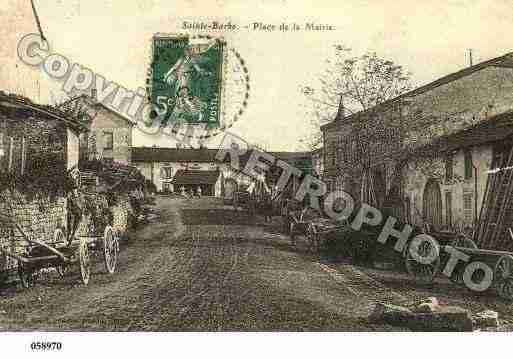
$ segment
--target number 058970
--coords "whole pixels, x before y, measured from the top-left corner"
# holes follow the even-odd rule
[[[37,342],[32,342],[30,346],[31,350],[36,351],[57,351],[62,349],[62,343],[60,342],[39,342],[35,341]]]

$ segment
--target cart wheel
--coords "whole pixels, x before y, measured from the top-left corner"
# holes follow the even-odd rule
[[[88,285],[89,279],[90,279],[91,263],[89,250],[87,241],[83,238],[80,243],[79,252],[79,258],[81,275],[82,281],[84,285]]]
[[[501,281],[497,286],[498,292],[501,297],[509,301],[513,301],[513,278],[508,278],[506,279]]]
[[[411,243],[405,247],[406,253],[405,258],[405,263],[407,271],[415,280],[423,284],[427,284],[432,283],[434,279],[439,272],[440,268],[440,256],[438,255],[436,259],[432,263],[426,264],[420,263],[411,255],[410,248]],[[431,244],[428,242],[423,242],[418,250],[420,256],[426,258],[431,249]]]
[[[513,256],[509,255],[503,255],[498,260],[494,270],[494,282],[499,294],[506,299],[513,300]]]
[[[64,234],[62,230],[63,229],[57,228],[54,233],[54,242],[57,243],[64,243],[66,242]],[[60,277],[64,277],[68,272],[68,267],[64,265],[59,265],[55,267],[55,268]]]
[[[36,279],[34,273],[34,269],[27,265],[22,262],[18,262],[18,273],[22,287],[26,289],[31,288],[35,286]]]
[[[105,228],[103,240],[104,260],[106,269],[109,274],[114,274],[117,262],[118,250],[117,236],[114,235],[114,232],[111,226],[108,226]]]

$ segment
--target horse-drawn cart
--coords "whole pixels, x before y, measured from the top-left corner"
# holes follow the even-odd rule
[[[106,213],[104,204],[99,194],[81,194],[83,202],[90,206],[97,207],[98,211],[82,211],[79,216],[74,217],[68,201],[62,198],[48,205],[46,213],[44,208],[40,208],[38,213],[33,207],[38,205],[13,195],[7,196],[5,191],[1,196],[4,206],[4,210],[0,212],[0,224],[3,228],[3,233],[8,235],[0,249],[0,254],[10,259],[11,265],[17,265],[17,270],[21,284],[26,288],[33,286],[40,270],[44,268],[55,268],[60,275],[64,276],[72,266],[78,268],[82,283],[87,285],[90,279],[92,260],[92,254],[102,254],[106,270],[110,275],[115,272],[119,248],[118,239],[109,221],[105,219]],[[75,229],[71,222],[78,221]]]
[[[495,250],[479,249],[471,239],[459,234],[459,235],[441,232],[429,234],[437,240],[440,248],[438,257],[429,263],[422,263],[412,256],[411,242],[405,248],[404,256],[406,268],[409,274],[417,281],[423,283],[431,283],[447,265],[450,258],[451,254],[444,249],[445,246],[450,246],[462,253],[466,255],[468,260],[464,261],[458,261],[451,274],[449,279],[454,283],[462,285],[464,282],[464,276],[468,276],[467,281],[470,280],[476,284],[476,288],[480,288],[480,283],[485,280],[491,280],[493,284],[486,289],[495,289],[501,297],[509,300],[513,300],[513,253],[504,251]],[[433,249],[430,242],[424,241],[416,251],[420,257],[427,257]],[[479,263],[483,263],[493,270],[490,278],[486,278],[486,273],[481,269],[474,270],[466,272],[466,268],[478,267]]]

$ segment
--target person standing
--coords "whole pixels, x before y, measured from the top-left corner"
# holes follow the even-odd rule
[[[197,195],[200,199],[202,196],[202,191],[201,186],[198,185],[197,190]]]

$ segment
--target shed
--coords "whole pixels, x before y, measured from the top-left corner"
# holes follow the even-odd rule
[[[175,175],[172,182],[176,191],[179,192],[183,186],[186,191],[192,190],[195,194],[199,186],[202,191],[202,195],[213,196],[218,197],[222,195],[222,176],[220,171],[189,170],[178,170]]]

